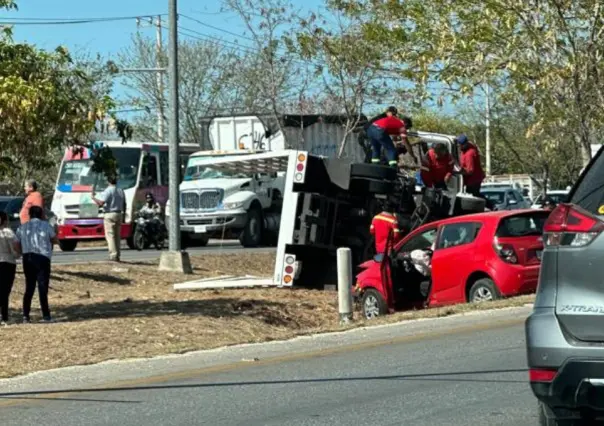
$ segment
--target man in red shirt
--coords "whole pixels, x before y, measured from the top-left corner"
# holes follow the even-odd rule
[[[480,156],[477,148],[474,144],[470,143],[466,135],[460,135],[456,140],[460,147],[462,153],[461,156],[461,170],[466,188],[466,192],[476,197],[480,197],[480,191],[481,185],[485,177],[481,164]]]
[[[370,233],[374,236],[375,240],[376,255],[374,259],[379,262],[382,260],[385,253],[387,241],[390,234],[392,233],[393,237],[392,243],[396,244],[403,236],[400,230],[398,217],[395,213],[395,206],[391,203],[387,203],[384,210],[373,218],[370,227]]]
[[[397,117],[398,112],[396,108],[392,106],[386,110],[385,116],[381,116],[372,122],[367,131],[367,135],[371,141],[372,151],[372,163],[379,164],[381,161],[381,151],[383,147],[390,167],[394,167],[398,166],[397,151],[392,140],[392,136],[400,135],[405,146],[412,155],[413,153],[407,138],[407,131],[404,122]]]
[[[447,189],[447,184],[450,180],[453,174],[454,168],[454,162],[452,157],[448,151],[445,145],[441,143],[437,143],[434,147],[429,150],[422,160],[421,173],[421,178],[425,186],[443,189]]]

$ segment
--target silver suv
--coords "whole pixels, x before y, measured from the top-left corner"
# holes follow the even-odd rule
[[[526,340],[530,381],[532,389],[539,401],[539,417],[542,425],[592,424],[596,420],[604,418],[604,157],[602,148],[581,176],[569,195],[569,204],[559,204],[551,213],[544,226],[544,248],[534,309],[526,323]]]

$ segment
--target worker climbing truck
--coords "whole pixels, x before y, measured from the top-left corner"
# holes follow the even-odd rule
[[[211,167],[233,173],[244,171],[248,174],[285,172],[285,179],[274,274],[270,279],[231,277],[227,279],[204,280],[197,288],[268,285],[283,286],[299,286],[321,288],[325,284],[336,283],[336,250],[340,247],[351,247],[354,264],[358,264],[367,258],[371,239],[369,232],[371,218],[381,210],[381,203],[390,196],[398,205],[399,213],[417,226],[429,219],[429,212],[421,212],[423,203],[415,190],[415,180],[388,167],[319,156],[300,150],[286,150],[241,156],[236,159],[216,159]],[[457,175],[449,182],[450,215],[456,215],[484,211],[484,200],[463,194],[461,175]],[[409,134],[428,143],[444,143],[455,158],[459,158],[453,136],[419,132]]]

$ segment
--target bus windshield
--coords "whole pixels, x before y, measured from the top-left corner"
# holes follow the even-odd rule
[[[98,193],[107,187],[107,181],[103,175],[92,171],[93,160],[83,159],[81,160],[71,160],[63,162],[57,184],[57,190],[64,192],[90,192],[94,189]],[[137,182],[138,169],[141,152],[140,148],[119,148],[117,149],[112,149],[113,154],[117,161],[118,167],[118,188],[127,189],[134,187]]]

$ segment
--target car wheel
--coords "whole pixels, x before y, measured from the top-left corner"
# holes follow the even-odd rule
[[[242,246],[248,248],[258,247],[262,241],[263,222],[262,215],[262,211],[256,207],[252,207],[248,212],[247,222],[239,238]]]
[[[78,242],[77,240],[60,240],[59,242],[59,246],[62,252],[72,252],[76,249]]]
[[[388,314],[388,308],[386,302],[380,292],[375,289],[371,288],[364,291],[361,301],[361,306],[362,314],[365,319],[371,319]]]
[[[370,164],[360,163],[351,165],[350,178],[366,178],[380,180],[385,180],[392,181],[396,180],[397,176],[397,172],[396,168],[386,166],[378,164]]]
[[[497,300],[501,298],[501,295],[496,285],[491,278],[480,278],[472,285],[468,294],[468,302],[473,303],[478,303]]]

